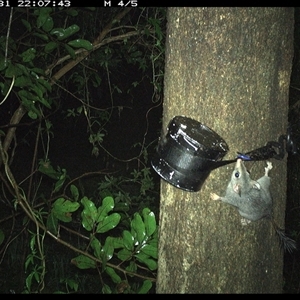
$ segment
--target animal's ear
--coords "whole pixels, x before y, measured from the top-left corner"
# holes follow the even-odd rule
[[[233,188],[234,192],[238,194],[240,197],[241,195],[241,188],[239,184],[234,184]]]
[[[260,184],[257,182],[256,181],[252,181],[252,185],[254,189],[260,190],[261,188]]]

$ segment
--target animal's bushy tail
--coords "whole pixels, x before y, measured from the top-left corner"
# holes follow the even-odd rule
[[[296,250],[297,250],[297,246],[296,241],[286,236],[285,231],[278,226],[273,219],[272,217],[271,220],[276,232],[279,239],[280,247],[285,251],[289,251],[287,252],[291,253]]]

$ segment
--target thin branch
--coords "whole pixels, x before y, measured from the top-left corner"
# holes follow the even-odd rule
[[[6,67],[7,62],[8,50],[9,38],[11,25],[12,21],[13,7],[11,7],[10,15],[9,20],[7,33],[6,40],[5,55],[5,59],[4,63]]]
[[[120,35],[111,37],[105,39],[101,42],[95,45],[93,45],[93,49],[90,51],[83,49],[82,48],[75,51],[75,55],[77,55],[80,60],[80,61],[87,56],[93,51],[97,50],[98,49],[104,45],[120,40],[125,40],[123,39],[128,38],[141,33],[138,31],[133,31],[125,34]],[[58,65],[71,58],[70,54],[65,56],[59,59],[51,65],[49,66],[45,72],[46,75],[50,74],[54,68]],[[53,75],[52,80],[54,80],[55,79],[57,75]],[[82,58],[81,54],[85,56]],[[55,73],[58,74],[59,72]]]
[[[110,31],[113,25],[114,24],[122,19],[131,9],[127,7],[120,13],[116,17],[112,19],[95,40],[93,45],[97,45],[101,43],[105,37]],[[70,62],[66,65],[54,75],[50,81],[51,85],[59,79],[75,66],[86,57],[91,53],[87,51],[82,55],[74,60]],[[15,112],[11,119],[10,124],[18,124],[27,111],[21,103],[18,108]],[[3,145],[3,148],[6,153],[11,143],[16,131],[16,127],[12,127],[8,129]],[[0,168],[3,163],[0,155]]]
[[[52,76],[51,81],[52,84],[59,79],[74,67],[89,55],[91,53],[88,51],[84,50],[81,54],[76,57],[76,59],[71,61],[57,72],[57,73]],[[92,44],[97,45],[101,43],[104,39],[106,35],[110,32],[113,25],[114,24],[122,19],[131,9],[132,8],[126,8],[114,18],[110,21],[110,22],[102,31]]]

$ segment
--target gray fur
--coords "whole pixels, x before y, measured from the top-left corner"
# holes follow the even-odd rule
[[[266,217],[270,219],[280,239],[280,242],[285,250],[291,251],[296,249],[296,243],[285,235],[283,230],[278,227],[273,220],[272,211],[272,197],[269,190],[270,184],[270,177],[267,175],[272,168],[271,162],[267,162],[267,167],[265,167],[265,174],[259,180],[255,181],[250,178],[250,175],[241,159],[238,158],[224,197],[219,196],[215,193],[211,193],[211,198],[214,200],[220,200],[231,205],[236,207],[242,217],[243,217],[241,221],[244,226],[252,221],[256,221]]]

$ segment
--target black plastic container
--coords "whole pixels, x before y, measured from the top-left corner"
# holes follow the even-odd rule
[[[215,132],[206,126],[197,121],[187,117],[181,116],[175,116],[170,122],[168,126],[168,131],[165,137],[160,138],[157,148],[157,154],[151,161],[152,166],[157,173],[165,180],[177,188],[188,191],[195,192],[200,190],[204,182],[212,170],[222,165],[230,163],[236,160],[220,162],[229,150],[227,143]]]

